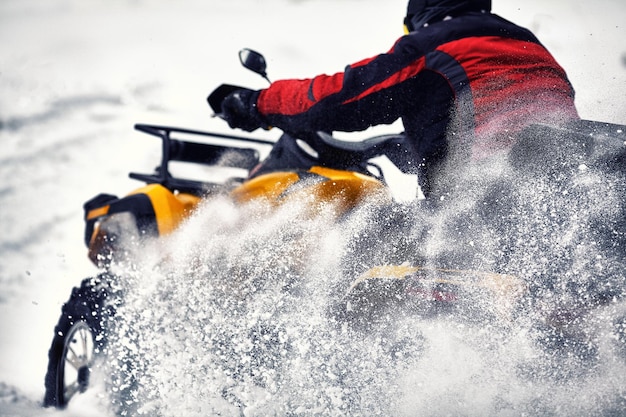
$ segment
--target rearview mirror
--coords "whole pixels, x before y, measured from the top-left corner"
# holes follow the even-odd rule
[[[266,69],[267,71],[267,65],[265,59],[263,55],[255,51],[248,48],[245,48],[239,51],[239,58],[242,65],[246,68],[260,75],[264,78],[271,83],[271,82],[267,76]]]

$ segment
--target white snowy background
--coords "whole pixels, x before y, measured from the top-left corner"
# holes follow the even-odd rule
[[[62,305],[73,286],[94,273],[83,244],[82,203],[101,191],[121,195],[139,184],[126,178],[128,171],[151,171],[159,151],[151,146],[154,140],[132,130],[135,122],[174,125],[198,129],[229,132],[223,121],[212,119],[204,97],[222,81],[261,88],[265,81],[241,68],[236,55],[239,48],[248,47],[262,51],[268,59],[270,79],[338,72],[347,64],[387,50],[401,33],[406,0],[230,0],[0,0],[0,416],[71,415],[100,415],[91,409],[59,411],[40,409],[49,343]],[[533,30],[567,71],[577,92],[577,105],[583,118],[626,124],[626,3],[621,0],[524,0],[494,0],[494,12]]]

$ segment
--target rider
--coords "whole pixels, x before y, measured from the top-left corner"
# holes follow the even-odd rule
[[[228,96],[222,103],[223,115],[231,127],[251,131],[261,127],[276,126],[289,132],[338,131],[356,131],[380,124],[389,124],[401,117],[414,158],[420,186],[425,196],[436,195],[438,169],[443,161],[450,160],[455,148],[462,151],[459,155],[476,160],[510,149],[515,142],[515,134],[532,123],[562,124],[579,118],[574,102],[574,92],[565,72],[531,32],[491,13],[491,0],[410,0],[404,21],[406,34],[397,40],[390,51],[348,66],[343,72],[306,79],[276,81],[269,88],[258,91],[241,89]]]

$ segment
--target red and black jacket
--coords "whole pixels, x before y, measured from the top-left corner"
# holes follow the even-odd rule
[[[389,124],[400,118],[414,148],[416,160],[426,167],[430,161],[436,162],[447,153],[451,129],[459,129],[459,137],[468,138],[463,133],[471,132],[472,154],[476,158],[510,146],[512,133],[531,123],[579,118],[574,103],[574,92],[565,72],[531,32],[493,14],[472,12],[430,25],[400,38],[389,52],[348,66],[344,72],[331,75],[320,75],[312,79],[275,81],[268,89],[260,91],[257,103],[259,112],[270,124],[291,132],[314,131],[356,131],[380,124]]]

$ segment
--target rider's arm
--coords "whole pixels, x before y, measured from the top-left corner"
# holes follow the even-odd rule
[[[276,81],[267,89],[261,91],[257,102],[258,110],[268,123],[292,131],[336,130],[347,131],[363,130],[373,125],[391,123],[400,117],[406,106],[411,104],[410,80],[424,68],[424,57],[416,58],[416,54],[405,54],[395,47],[389,52],[348,66],[344,72],[331,75],[322,75],[309,79]]]

